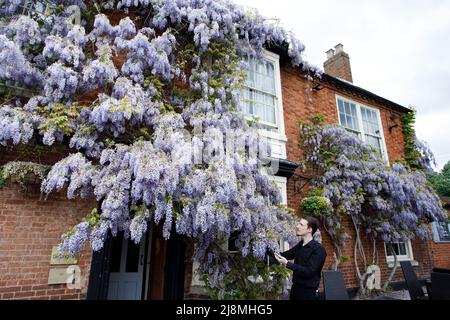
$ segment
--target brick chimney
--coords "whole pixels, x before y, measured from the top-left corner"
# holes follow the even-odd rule
[[[348,54],[343,51],[343,44],[337,44],[334,49],[327,50],[327,59],[324,63],[324,72],[334,77],[342,79],[348,81],[352,83],[353,82],[350,63],[350,59]]]

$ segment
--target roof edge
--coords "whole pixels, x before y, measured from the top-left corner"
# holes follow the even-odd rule
[[[389,106],[401,112],[405,113],[409,113],[413,111],[412,109],[403,106],[392,101],[375,94],[367,90],[345,81],[335,77],[334,77],[324,72],[319,76],[315,75],[313,76],[321,81],[332,83],[337,86],[360,94],[368,98],[370,98]],[[265,46],[266,49],[279,55],[281,61],[287,61],[291,59],[288,55],[288,44],[286,43],[281,44],[277,43],[266,43]],[[305,73],[305,71],[301,65],[293,68],[299,68],[302,73]]]
[[[322,81],[331,83],[337,86],[348,90],[353,91],[367,97],[375,100],[391,107],[401,112],[405,113],[409,113],[413,111],[412,109],[403,106],[392,101],[375,94],[367,90],[335,77],[325,73],[323,73],[321,78],[318,78]]]

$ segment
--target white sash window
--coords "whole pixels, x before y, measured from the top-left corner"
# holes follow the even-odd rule
[[[388,158],[381,120],[380,113],[378,109],[365,106],[353,101],[337,96],[337,101],[339,120],[340,125],[350,132],[358,137],[367,144],[371,145],[380,155],[385,162],[388,163]]]

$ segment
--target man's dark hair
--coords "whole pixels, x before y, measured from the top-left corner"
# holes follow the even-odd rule
[[[308,229],[310,227],[312,230],[312,236],[317,231],[319,224],[319,220],[314,217],[308,216],[303,217],[303,219],[307,221],[308,225]]]

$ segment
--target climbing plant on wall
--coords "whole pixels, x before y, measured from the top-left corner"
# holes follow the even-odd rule
[[[321,117],[316,117],[313,121],[301,123],[301,139],[304,152],[303,164],[304,170],[312,176],[310,195],[302,201],[301,208],[308,213],[320,217],[329,236],[336,249],[336,261],[333,267],[337,270],[341,257],[341,253],[348,233],[342,222],[345,216],[349,217],[353,225],[355,233],[354,246],[354,262],[362,293],[366,294],[367,268],[368,264],[376,264],[376,241],[381,240],[388,244],[412,239],[416,237],[424,239],[430,238],[429,223],[433,221],[445,221],[447,216],[441,205],[439,198],[426,178],[425,171],[411,169],[398,162],[389,167],[371,146],[365,144],[356,136],[338,125],[324,124]],[[373,246],[373,257],[371,261],[366,255],[361,240],[363,235],[371,239]]]
[[[264,168],[267,145],[257,134],[258,122],[246,119],[241,112],[239,92],[245,81],[248,59],[260,59],[264,47],[273,45],[286,48],[292,64],[308,74],[320,74],[318,70],[303,60],[304,46],[291,34],[260,16],[256,11],[244,9],[228,1],[196,0],[141,0],[105,1],[59,0],[45,1],[7,0],[0,4],[1,19],[0,46],[0,81],[3,98],[0,110],[0,145],[4,147],[17,146],[66,146],[69,155],[53,165],[41,185],[41,191],[47,194],[67,187],[67,198],[95,198],[99,204],[98,212],[92,213],[64,236],[59,249],[72,254],[79,252],[87,240],[94,251],[101,250],[109,231],[114,236],[120,231],[138,243],[146,232],[149,221],[163,225],[163,236],[167,239],[173,231],[195,240],[194,258],[200,262],[200,270],[216,297],[237,297],[240,282],[236,280],[233,290],[224,284],[224,277],[231,274],[230,257],[225,247],[216,244],[226,243],[232,232],[238,230],[236,244],[241,259],[251,258],[261,264],[267,249],[277,250],[280,238],[294,241],[291,226],[292,215],[280,205],[281,197],[276,187],[271,184]],[[251,272],[258,273],[257,267]]]

